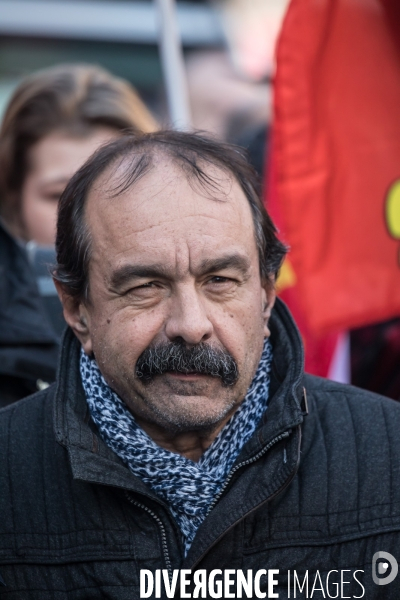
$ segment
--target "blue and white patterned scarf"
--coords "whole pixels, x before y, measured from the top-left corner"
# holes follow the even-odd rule
[[[240,451],[253,434],[267,406],[272,352],[270,341],[265,340],[262,356],[258,368],[244,400],[213,442],[197,463],[158,446],[141,428],[122,400],[108,385],[101,374],[96,362],[81,351],[80,366],[81,377],[91,416],[98,429],[103,440],[125,463],[133,474],[141,478],[169,507],[184,537],[186,554],[198,529],[208,513],[210,505],[223,485]]]

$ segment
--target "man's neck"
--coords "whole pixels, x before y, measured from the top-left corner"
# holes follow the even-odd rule
[[[203,454],[213,442],[232,415],[238,408],[237,404],[212,430],[200,431],[195,431],[172,433],[152,423],[150,423],[136,416],[137,423],[154,442],[161,447],[169,451],[180,455],[194,462],[198,462]]]

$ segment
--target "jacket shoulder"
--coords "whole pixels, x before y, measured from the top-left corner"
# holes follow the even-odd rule
[[[350,385],[339,383],[322,378],[306,374],[304,379],[307,396],[311,408],[319,412],[327,411],[333,414],[338,412],[338,415],[347,411],[349,416],[351,414],[360,419],[363,426],[368,428],[370,427],[376,430],[378,424],[371,419],[372,415],[378,412],[382,415],[396,419],[400,419],[400,402],[391,399],[369,391]],[[385,424],[382,419],[380,425]]]
[[[53,428],[53,407],[54,385],[47,389],[28,397],[0,410],[0,504],[0,513],[4,518],[3,523],[12,522],[12,512],[16,510],[16,505],[29,493],[33,499],[37,492],[37,481],[43,481],[44,473],[58,468],[54,463],[56,443]]]
[[[0,410],[0,437],[3,443],[2,449],[10,436],[22,447],[26,444],[31,445],[36,437],[42,438],[44,427],[52,427],[53,420],[52,411],[54,396],[55,384],[53,384],[46,389],[38,392],[11,404]]]
[[[358,459],[359,466],[366,469],[368,463],[370,468],[374,465],[387,472],[392,468],[400,468],[400,403],[396,401],[365,390],[316,377],[307,375],[305,379],[305,386],[309,408],[309,414],[305,419],[305,429],[307,433],[313,432],[312,436],[318,435],[323,438],[326,448],[336,448],[338,452],[343,453],[350,452],[352,456]],[[381,458],[386,455],[386,462]]]
[[[304,419],[301,463],[298,474],[307,504],[328,517],[331,531],[337,535],[345,532],[355,534],[400,528],[400,404],[395,401],[367,391],[307,375],[305,381],[309,413]]]

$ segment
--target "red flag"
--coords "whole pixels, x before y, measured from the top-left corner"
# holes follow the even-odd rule
[[[311,330],[302,306],[299,301],[298,280],[292,265],[290,253],[286,258],[280,272],[277,284],[277,290],[280,296],[288,305],[299,328],[302,336],[305,352],[305,372],[327,378],[339,337],[337,333],[321,334]],[[268,194],[267,204],[269,212],[278,228],[282,233],[283,217],[278,200],[277,191],[275,153],[273,152],[267,168],[268,176],[267,190]]]
[[[290,261],[292,272],[291,282],[293,301],[305,321],[306,329],[316,335],[343,330],[400,315],[400,15],[399,0],[291,0],[278,43],[272,154],[274,190],[269,199],[272,215],[279,208],[278,222],[283,232],[283,239],[291,246]]]

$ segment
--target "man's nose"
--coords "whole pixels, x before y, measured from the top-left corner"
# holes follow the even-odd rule
[[[171,309],[166,323],[165,332],[168,338],[173,341],[179,338],[184,340],[188,344],[193,345],[207,340],[212,336],[213,330],[213,326],[207,315],[201,298],[197,290],[192,288],[180,291],[171,298]]]

